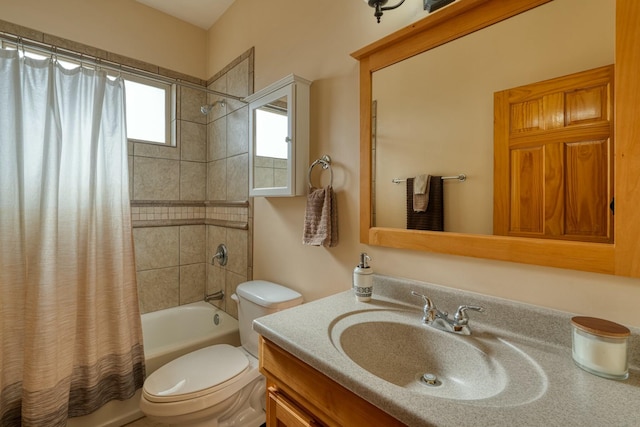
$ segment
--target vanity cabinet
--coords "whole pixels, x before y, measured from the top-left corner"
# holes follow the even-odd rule
[[[261,337],[259,358],[261,373],[267,378],[267,427],[332,426],[369,426],[382,425],[391,427],[396,426],[404,426],[404,424],[372,404],[366,401],[273,343]]]
[[[306,173],[309,162],[309,122],[310,82],[292,74],[245,98],[249,105],[249,127],[250,131],[249,150],[249,196],[289,196],[304,195],[306,190]]]

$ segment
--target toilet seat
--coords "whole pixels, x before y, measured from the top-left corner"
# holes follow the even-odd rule
[[[220,344],[203,348],[182,356],[161,367],[148,377],[144,384],[143,391],[144,398],[150,402],[159,403],[172,403],[195,399],[203,396],[210,395],[229,388],[235,389],[234,384],[239,382],[244,383],[243,379],[252,370],[246,354],[238,348],[225,344]]]

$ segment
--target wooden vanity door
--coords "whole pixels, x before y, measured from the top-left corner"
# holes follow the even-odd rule
[[[613,213],[609,206],[613,200],[613,83],[614,69],[612,65],[499,92],[494,94],[494,234],[501,235],[576,240],[590,242],[613,242]]]
[[[267,398],[267,427],[321,427],[321,424],[299,407],[284,396],[274,387],[269,387]]]

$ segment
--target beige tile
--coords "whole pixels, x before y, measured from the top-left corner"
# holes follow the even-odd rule
[[[227,159],[227,179],[226,200],[240,201],[248,199],[248,154],[241,154]]]
[[[229,271],[246,276],[247,264],[247,248],[248,232],[245,230],[241,230],[229,228],[226,231],[228,255],[228,262],[225,268]]]
[[[236,291],[237,286],[242,283],[248,280],[246,274],[237,274],[227,270],[226,273],[226,287],[225,294],[229,296],[224,298],[227,299],[227,303],[225,311],[232,316],[237,319],[238,317],[237,303],[230,298]]]
[[[179,186],[180,168],[179,161],[134,156],[134,169],[133,196],[134,200],[179,200]]]
[[[221,290],[225,290],[225,272],[224,268],[220,267],[216,265],[207,264],[207,277],[206,294],[211,294]],[[225,297],[223,300],[209,301],[214,305],[226,311],[228,305],[232,303],[227,304],[227,301],[230,301],[230,294],[226,294],[226,290],[225,292]]]
[[[274,166],[274,158],[270,157],[259,156],[255,156],[254,161],[254,167],[273,168]]]
[[[227,117],[223,117],[208,124],[208,133],[207,146],[208,150],[207,157],[207,161],[219,160],[225,158],[227,154]]]
[[[188,225],[179,227],[180,231],[179,233],[180,241],[179,245],[180,249],[180,265],[192,264],[197,263],[202,263],[206,262],[206,225]]]
[[[179,299],[180,305],[203,300],[204,296],[206,281],[206,264],[202,263],[186,265],[180,266],[180,281]]]
[[[179,227],[151,227],[147,228],[133,228],[136,262],[136,268],[138,271],[168,267],[179,266]]]
[[[206,116],[201,113],[200,109],[202,105],[206,104],[207,99],[205,91],[202,91],[186,87],[182,87],[181,90],[180,119],[197,123],[206,124]]]
[[[244,97],[250,94],[249,71],[249,59],[245,59],[226,73],[227,79],[227,93],[240,97]],[[238,101],[230,100],[228,104],[228,111],[233,111],[246,105]]]
[[[150,312],[173,307],[179,305],[179,267],[170,267],[172,268],[156,269],[137,272],[140,309],[142,313]]]
[[[227,116],[227,152],[226,156],[229,157],[244,153],[248,153],[249,134],[248,129],[248,105],[235,111]]]
[[[206,162],[207,137],[206,133],[207,129],[207,125],[184,121],[181,124],[181,160],[201,162]]]
[[[176,119],[180,119],[181,117],[181,108],[182,90],[182,86],[180,85],[176,85],[175,91],[176,97],[176,103],[175,107],[176,111],[175,110],[176,115]]]
[[[220,118],[225,116],[227,114],[227,110],[228,104],[226,98],[220,95],[212,94],[207,94],[208,104],[213,105],[206,117],[206,122],[209,123]]]
[[[134,155],[136,156],[157,158],[161,159],[180,160],[180,154],[179,145],[175,146],[157,144],[145,143],[134,143]]]
[[[273,170],[274,174],[274,186],[277,187],[286,187],[288,182],[288,174],[286,169],[275,169]]]
[[[179,265],[179,241],[178,237],[179,227],[150,227],[148,228],[133,228],[133,235],[136,257],[136,270],[147,270],[166,267],[171,267]]]
[[[207,124],[222,117],[227,114],[229,106],[228,104],[228,100],[214,94],[207,94],[207,102],[210,104],[223,99],[225,100],[225,107],[216,106],[210,113],[207,117]],[[226,75],[222,75],[208,86],[209,89],[222,93],[228,93],[227,90]]]
[[[213,256],[216,252],[218,245],[223,244],[227,245],[226,228],[223,227],[208,225],[206,235],[207,233],[206,261],[204,262],[210,263]],[[216,260],[216,265],[220,265],[217,262]]]
[[[129,199],[133,201],[133,181],[134,177],[133,170],[134,158],[131,154],[128,157],[128,179]]]
[[[254,167],[253,182],[254,188],[268,188],[274,186],[274,169],[272,168],[258,167]]]
[[[247,274],[249,281],[252,277],[252,274],[249,273],[253,266],[253,218],[251,215],[248,219],[247,242],[247,268],[248,272]]]
[[[180,200],[205,200],[206,195],[207,164],[203,163],[186,161],[180,161]]]
[[[215,161],[207,163],[207,200],[227,200],[227,189],[226,185],[227,179],[227,162],[226,159]]]

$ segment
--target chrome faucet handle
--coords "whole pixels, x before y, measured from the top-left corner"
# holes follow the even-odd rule
[[[411,291],[411,294],[422,298],[424,302],[422,323],[430,323],[436,318],[437,310],[435,306],[429,297],[423,294],[413,291]]]
[[[465,311],[470,310],[481,312],[485,311],[484,307],[478,306],[461,305],[458,308],[454,316],[454,320],[456,325],[463,326],[467,325],[469,320],[468,313]]]

